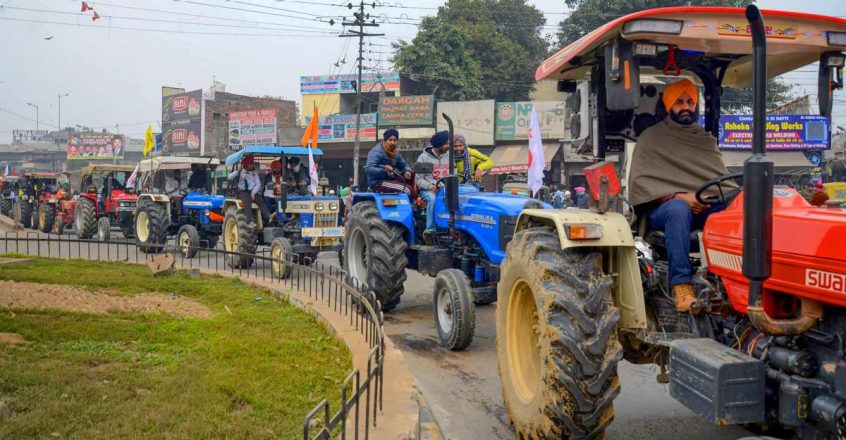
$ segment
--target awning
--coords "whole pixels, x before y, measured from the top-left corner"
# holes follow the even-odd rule
[[[505,145],[497,146],[493,151],[490,156],[495,165],[488,174],[524,173],[528,171],[528,144],[522,145]],[[558,152],[561,147],[560,142],[543,143],[544,156],[546,163],[545,170],[551,169],[551,162]]]
[[[781,174],[806,174],[810,172],[810,168],[814,168],[813,164],[809,162],[804,153],[800,151],[770,151],[766,154],[774,163],[775,169]],[[744,161],[751,156],[751,151],[722,151],[723,160],[727,168],[742,168]]]

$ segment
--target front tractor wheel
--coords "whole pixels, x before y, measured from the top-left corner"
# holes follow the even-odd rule
[[[111,235],[111,223],[108,217],[101,217],[97,222],[97,240],[101,242],[106,242],[110,241]]]
[[[226,213],[223,226],[223,234],[224,248],[229,254],[226,256],[227,264],[234,269],[245,269],[250,267],[253,263],[254,259],[252,255],[255,253],[257,242],[257,231],[250,227],[245,211],[241,209],[230,208]]]
[[[433,314],[440,342],[443,347],[453,351],[459,351],[469,346],[473,338],[475,326],[475,310],[472,290],[469,281],[462,270],[454,269],[447,269],[440,272],[435,279],[433,305]]]
[[[518,438],[552,438],[585,439],[601,438],[614,417],[613,400],[620,392],[617,365],[623,353],[615,331],[620,314],[611,301],[612,278],[603,272],[602,253],[590,248],[561,249],[557,234],[549,227],[529,229],[519,232],[508,246],[507,256],[502,266],[498,292],[496,316],[496,349],[504,401]]]
[[[407,277],[405,270],[407,259],[405,252],[407,247],[403,227],[382,220],[374,202],[368,201],[352,205],[345,231],[343,264],[345,269],[349,275],[368,285],[374,292],[381,303],[383,311],[389,311],[397,306],[404,291],[404,282]]]
[[[181,226],[177,234],[178,248],[183,257],[188,258],[192,258],[197,255],[200,245],[200,237],[196,228],[192,225],[185,225]]]
[[[281,237],[277,237],[272,242],[270,250],[272,261],[272,268],[273,276],[278,279],[285,279],[289,278],[292,272],[292,264],[294,255],[292,245],[288,239]]]
[[[77,203],[75,213],[75,225],[74,225],[78,238],[83,239],[89,239],[97,233],[97,228],[96,207],[94,202],[87,198],[80,196]]]
[[[39,230],[44,233],[48,233],[52,232],[55,220],[56,222],[55,213],[56,207],[51,204],[45,203],[40,206],[39,211]]]

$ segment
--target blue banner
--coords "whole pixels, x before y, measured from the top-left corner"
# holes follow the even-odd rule
[[[766,147],[767,151],[804,150],[825,150],[830,149],[830,121],[825,117],[814,115],[766,115]],[[720,150],[752,150],[752,115],[722,115],[720,119],[719,146]]]

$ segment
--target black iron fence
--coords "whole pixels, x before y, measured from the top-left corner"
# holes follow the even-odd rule
[[[274,258],[268,250],[250,254],[228,251],[218,248],[209,248],[205,242],[196,249],[177,244],[175,240],[170,240],[162,246],[144,247],[132,241],[113,241],[102,242],[28,232],[7,232],[0,240],[0,255],[11,254],[39,257],[144,263],[152,261],[155,254],[166,253],[172,255],[174,268],[190,270],[197,269],[231,274],[248,280],[265,281],[283,288],[306,292],[309,298],[324,302],[334,312],[349,318],[349,324],[361,333],[370,347],[366,371],[353,370],[345,379],[340,390],[340,407],[333,413],[329,400],[324,400],[305,416],[303,428],[303,440],[339,438],[369,438],[371,427],[376,428],[378,414],[382,411],[384,346],[384,320],[379,301],[368,286],[351,277],[338,267],[319,260],[299,259],[292,255]]]

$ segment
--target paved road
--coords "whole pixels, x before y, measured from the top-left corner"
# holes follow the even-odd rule
[[[387,336],[406,354],[406,360],[416,379],[418,387],[447,439],[461,440],[514,438],[502,400],[495,353],[494,304],[478,307],[475,340],[464,352],[450,352],[438,347],[431,309],[433,279],[409,271],[406,291],[399,306],[385,317]],[[643,440],[684,438],[688,440],[732,439],[752,435],[742,428],[713,426],[700,419],[669,397],[667,386],[655,383],[656,368],[649,366],[622,363],[619,371],[623,391],[616,401],[616,417],[605,438]],[[112,259],[145,259],[145,254],[128,252],[126,247],[93,243],[81,249],[83,254],[107,256]],[[202,253],[190,263],[213,268],[225,268],[224,260]],[[322,253],[319,260],[327,265],[337,266],[337,256],[333,253]],[[8,242],[6,250],[0,243],[0,252],[15,251],[15,244]],[[76,251],[66,246],[61,256],[76,256]],[[54,255],[61,245],[54,242],[50,246]],[[26,245],[19,243],[17,250],[23,253]],[[47,243],[41,245],[42,254],[46,255]],[[260,263],[255,270],[265,270],[265,266]],[[4,227],[0,224],[0,234],[4,234]]]

